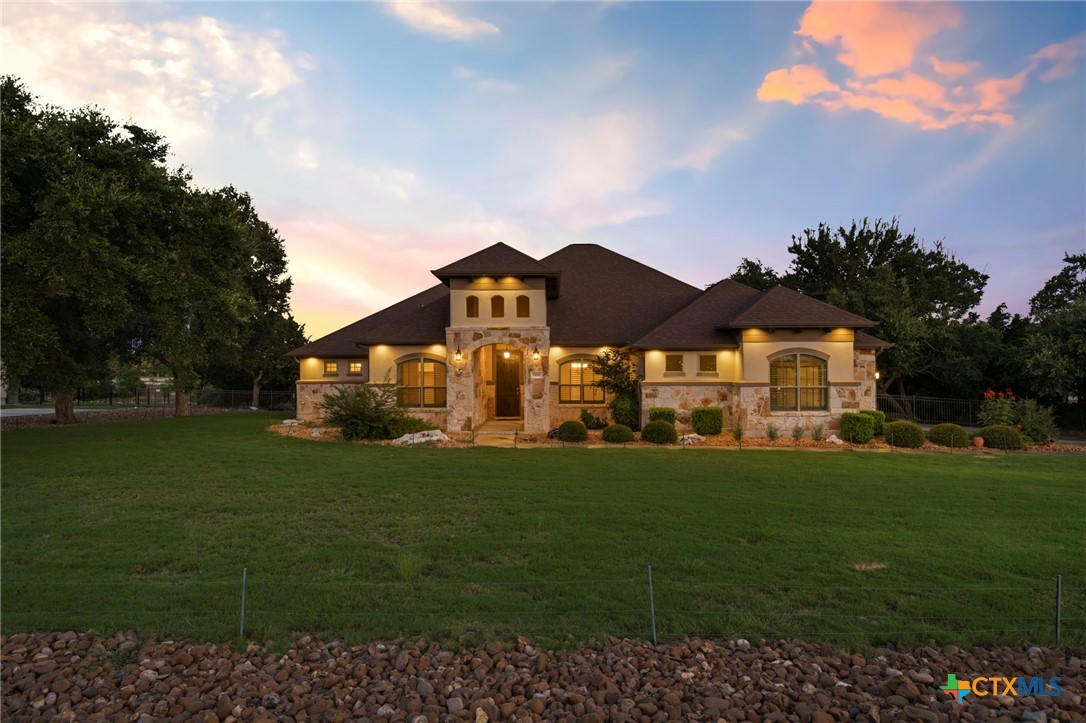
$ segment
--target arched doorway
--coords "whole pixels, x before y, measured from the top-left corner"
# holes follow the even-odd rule
[[[523,420],[524,381],[525,377],[523,352],[514,346],[502,344],[492,344],[477,349],[478,361],[477,368],[484,382],[481,386],[484,415],[485,420]]]

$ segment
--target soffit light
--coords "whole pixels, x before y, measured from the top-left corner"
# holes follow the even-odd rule
[[[511,355],[509,351],[504,351],[503,354],[503,358],[508,359],[509,359]]]

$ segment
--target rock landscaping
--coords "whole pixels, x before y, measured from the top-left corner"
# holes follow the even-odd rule
[[[775,644],[690,639],[662,646],[611,638],[599,648],[565,651],[539,650],[523,638],[507,648],[497,643],[454,651],[421,642],[414,645],[322,643],[304,637],[289,649],[250,644],[244,649],[187,642],[141,643],[133,632],[107,638],[65,631],[1,636],[0,716],[5,720],[94,720],[127,721],[190,720],[208,723],[242,721],[353,721],[429,723],[440,721],[583,721],[727,721],[825,723],[841,720],[882,721],[1084,721],[1082,649],[1059,650],[1035,647],[868,649],[862,654],[840,653],[825,645],[783,640]],[[952,672],[961,680],[990,676],[1062,678],[1059,696],[970,695],[960,704],[940,689]]]

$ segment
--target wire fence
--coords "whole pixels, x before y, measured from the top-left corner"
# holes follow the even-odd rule
[[[644,576],[553,580],[513,581],[304,579],[264,576],[245,569],[235,579],[187,577],[127,581],[3,580],[3,631],[90,629],[104,634],[133,629],[152,634],[213,639],[270,639],[304,633],[359,639],[393,639],[482,640],[526,635],[541,642],[579,644],[612,636],[664,642],[685,636],[760,639],[803,639],[849,646],[892,643],[1029,644],[1069,645],[1086,643],[1086,586],[1064,584],[1062,577],[1019,585],[897,586],[813,585],[673,579],[647,567]]]
[[[877,409],[887,414],[888,418],[904,418],[916,422],[933,424],[952,423],[962,426],[982,426],[979,415],[983,400],[977,399],[958,399],[911,395],[898,395],[879,393],[877,397]],[[1062,430],[1086,430],[1086,403],[1063,403],[1052,405],[1057,425]]]

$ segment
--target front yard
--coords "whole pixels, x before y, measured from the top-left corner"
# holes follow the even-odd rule
[[[264,431],[276,417],[255,412],[3,433],[0,529],[3,630],[83,627],[224,640],[237,634],[242,569],[248,567],[247,635],[262,640],[311,633],[355,639],[404,636],[483,639],[522,635],[542,641],[573,643],[614,635],[651,636],[646,567],[652,564],[657,628],[661,639],[692,633],[748,637],[795,636],[845,645],[881,642],[1053,642],[1055,575],[1064,575],[1063,642],[1086,641],[1086,488],[1086,457],[1028,455],[915,455],[758,450],[540,449],[401,449],[375,445],[314,444]]]

